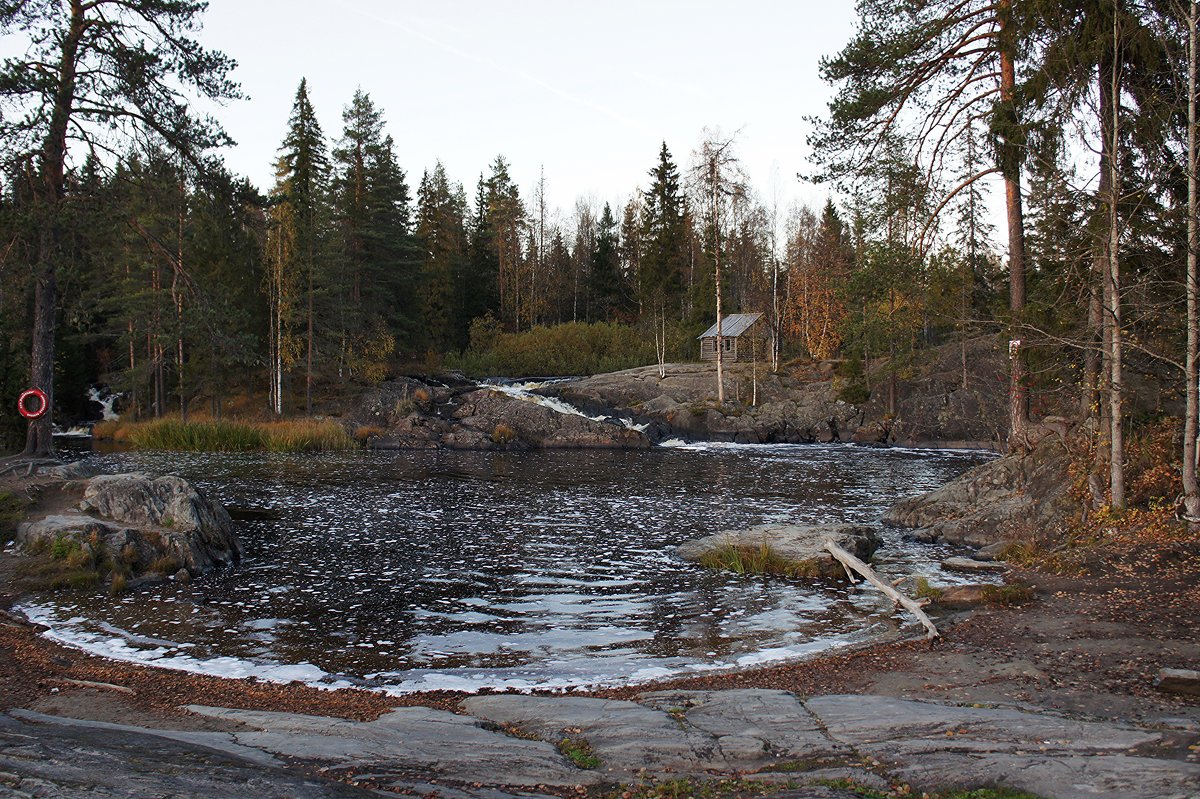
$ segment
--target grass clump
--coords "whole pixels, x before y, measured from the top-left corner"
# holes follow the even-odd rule
[[[13,540],[17,525],[24,517],[26,511],[27,503],[16,495],[10,492],[0,492],[0,545],[5,545]]]
[[[850,779],[838,778],[840,779],[826,779],[816,780],[815,784],[853,793],[861,799],[889,799],[889,794],[875,789],[870,788]]]
[[[944,589],[932,586],[926,577],[917,577],[915,585],[915,594],[918,599],[927,598],[936,601],[940,599],[944,593]]]
[[[577,737],[566,737],[558,742],[557,749],[565,758],[578,768],[588,770],[597,768],[602,762],[586,739]]]
[[[606,799],[707,799],[733,799],[737,797],[745,797],[769,795],[795,786],[788,784],[768,783],[751,780],[733,778],[706,780],[686,778],[645,782],[635,786],[623,785],[601,795]]]
[[[173,574],[179,570],[179,563],[175,558],[167,556],[155,559],[147,568],[147,572],[154,572],[164,574]]]
[[[96,426],[94,436],[132,445],[139,449],[205,452],[244,452],[248,451],[305,452],[353,449],[359,445],[339,424],[331,420],[302,419],[268,422],[245,422],[224,420],[184,422],[176,416],[152,421],[133,423],[110,422],[111,427]]]
[[[1002,585],[989,585],[984,587],[982,591],[982,599],[989,604],[1008,607],[1030,602],[1034,597],[1034,590],[1030,586],[1019,583],[1013,583]],[[989,799],[981,796],[977,799]]]
[[[939,793],[932,795],[931,799],[1044,799],[1041,796],[1022,791],[1003,788],[980,788],[982,789],[965,790]]]
[[[820,575],[820,567],[809,561],[796,561],[782,557],[768,544],[764,542],[757,546],[741,545],[726,545],[703,554],[699,559],[700,565],[713,569],[726,570],[745,575],[761,574],[794,578],[801,577],[815,577]]]
[[[510,426],[505,423],[501,422],[495,425],[490,437],[492,442],[499,445],[506,445],[514,441],[517,436],[515,430]]]

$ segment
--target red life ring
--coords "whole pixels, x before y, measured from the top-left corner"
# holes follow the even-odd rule
[[[49,402],[46,393],[41,390],[36,388],[32,388],[21,393],[18,399],[18,409],[20,414],[25,418],[31,420],[35,420],[40,418],[45,415],[49,408]],[[37,399],[37,406],[31,409],[26,403],[30,398]]]

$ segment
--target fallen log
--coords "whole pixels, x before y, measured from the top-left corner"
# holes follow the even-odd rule
[[[939,636],[936,627],[922,609],[918,602],[905,596],[879,577],[868,565],[830,540],[826,540],[825,549],[846,568],[847,572],[855,571],[890,598],[898,605],[902,606],[914,615],[927,630],[926,638],[931,640]]]

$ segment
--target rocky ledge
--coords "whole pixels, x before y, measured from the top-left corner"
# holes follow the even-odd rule
[[[242,552],[229,515],[221,505],[210,500],[185,480],[174,476],[152,478],[141,473],[95,476],[83,483],[82,500],[64,510],[17,526],[16,541],[25,552],[60,562],[79,582],[106,577],[114,581],[136,580],[149,581],[171,577],[188,579],[239,560]],[[68,482],[59,489],[67,493],[79,490],[79,483]]]
[[[825,548],[826,541],[830,540],[862,560],[867,560],[882,543],[878,533],[873,527],[846,524],[809,526],[789,525],[764,525],[736,531],[726,531],[683,543],[676,550],[678,555],[686,560],[720,568],[733,568],[740,571],[759,571],[831,579],[846,579],[844,567]]]
[[[711,363],[667,363],[663,376],[655,365],[557,383],[545,390],[586,412],[627,415],[654,426],[662,436],[743,443],[819,443],[842,442],[907,446],[988,447],[1000,439],[1007,422],[1005,373],[993,339],[982,337],[966,344],[973,377],[965,386],[961,371],[962,352],[958,344],[931,349],[929,360],[915,374],[898,379],[895,413],[888,411],[885,388],[877,383],[870,392],[864,385],[853,391],[847,379],[837,376],[838,362],[791,362],[772,374],[764,364],[727,363],[724,374],[725,403],[718,403],[715,365]]]
[[[185,731],[70,719],[18,709],[0,715],[0,774],[20,795],[109,797],[179,795],[225,798],[247,787],[261,797],[379,796],[378,787],[397,793],[482,799],[621,793],[617,786],[647,785],[639,795],[669,795],[651,789],[658,780],[673,787],[670,795],[721,795],[717,781],[734,777],[759,784],[747,793],[818,799],[862,799],[906,783],[915,793],[1002,787],[1053,799],[1172,799],[1196,796],[1200,786],[1200,765],[1171,757],[1179,748],[1176,731],[1072,719],[1031,707],[961,705],[865,695],[822,695],[804,698],[778,689],[647,691],[630,702],[586,697],[499,695],[467,698],[460,712],[401,706],[372,721],[192,705],[190,717],[209,721],[210,729]]]
[[[448,384],[409,379],[385,382],[363,394],[342,421],[352,433],[366,438],[369,445],[379,449],[417,449],[514,450],[568,448],[610,448],[631,449],[648,448],[652,443],[645,433],[614,420],[599,421],[566,409],[556,409],[531,399],[514,396],[494,388],[450,380]]]
[[[1021,539],[1038,530],[1053,529],[1076,510],[1070,494],[1069,452],[1063,432],[1050,432],[1028,452],[1012,454],[970,469],[958,478],[932,492],[900,500],[886,512],[882,520],[885,524],[912,530],[911,536],[919,541],[963,544],[983,548]]]

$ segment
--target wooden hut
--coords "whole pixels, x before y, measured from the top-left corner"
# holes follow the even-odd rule
[[[761,348],[756,347],[755,340],[763,338],[756,325],[763,316],[762,312],[725,315],[721,321],[721,336],[723,352],[723,362],[750,361]],[[701,361],[716,361],[717,325],[715,324],[698,337],[701,344]]]

